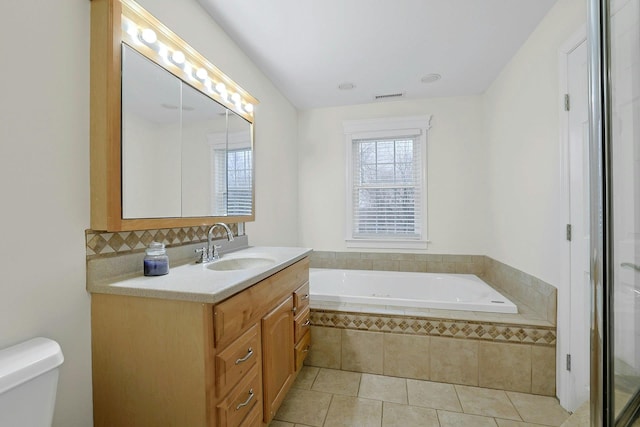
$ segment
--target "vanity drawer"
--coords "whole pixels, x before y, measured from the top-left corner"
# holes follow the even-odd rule
[[[310,308],[307,306],[300,312],[296,315],[294,322],[294,342],[299,342],[301,338],[305,335],[305,333],[309,331],[310,325]]]
[[[309,329],[306,334],[302,337],[295,347],[295,363],[296,371],[299,371],[303,365],[304,360],[308,354],[311,344],[311,333]]]
[[[261,405],[256,405],[251,411],[249,415],[242,421],[240,427],[262,427],[262,420]]]
[[[262,388],[261,380],[259,374],[258,366],[254,365],[249,372],[229,394],[226,398],[221,401],[217,406],[218,418],[218,427],[236,427],[242,425],[243,420],[251,414],[253,409],[261,406]]]
[[[216,347],[223,347],[237,337],[245,330],[254,324],[281,301],[306,282],[308,283],[308,271],[309,261],[307,257],[303,259],[214,306],[214,338]]]
[[[254,366],[260,361],[261,342],[258,324],[256,324],[225,349],[215,356],[216,378],[216,395],[223,396]]]
[[[304,308],[309,306],[309,283],[308,281],[294,291],[294,308],[296,313],[301,312]]]

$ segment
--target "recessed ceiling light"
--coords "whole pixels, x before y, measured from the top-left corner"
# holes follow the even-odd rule
[[[355,88],[355,84],[347,82],[337,85],[340,90],[350,90]]]
[[[432,83],[441,79],[441,75],[439,74],[433,73],[425,75],[421,78],[421,82],[424,83]]]

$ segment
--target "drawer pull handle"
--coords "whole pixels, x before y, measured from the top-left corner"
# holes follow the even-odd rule
[[[254,396],[253,390],[252,387],[249,391],[249,396],[246,401],[237,405],[236,410],[239,410],[244,407],[248,405],[253,398]]]
[[[246,361],[253,355],[253,351],[251,347],[249,347],[248,350],[247,354],[243,357],[236,360],[235,363],[237,365]]]
[[[301,300],[305,300],[309,299],[309,294],[305,294],[305,295],[301,297]]]
[[[310,345],[308,345],[303,351],[303,353],[308,353],[310,349]]]
[[[306,327],[310,325],[310,319],[307,319],[305,323],[301,326],[303,327]]]

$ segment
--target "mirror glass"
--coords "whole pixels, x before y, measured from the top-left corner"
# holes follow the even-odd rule
[[[251,123],[184,82],[128,46],[123,43],[122,62],[122,213],[124,219],[178,217],[238,216],[252,215],[253,202],[253,164]]]

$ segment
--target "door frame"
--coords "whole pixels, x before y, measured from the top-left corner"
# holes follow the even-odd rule
[[[562,407],[574,411],[576,403],[572,394],[570,373],[566,369],[566,354],[570,354],[571,318],[570,308],[571,296],[571,245],[569,241],[565,241],[561,251],[561,285],[558,289],[557,314],[556,376],[556,393]],[[559,113],[559,131],[561,171],[561,228],[558,232],[564,234],[566,225],[571,223],[570,188],[569,125],[569,115],[564,108],[565,96],[568,92],[568,55],[587,39],[586,22],[570,37],[562,44],[558,50],[559,78],[559,88],[558,101],[560,106]],[[590,294],[588,288],[585,293]]]

